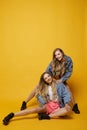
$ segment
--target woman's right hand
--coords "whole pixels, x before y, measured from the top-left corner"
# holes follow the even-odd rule
[[[27,108],[26,103],[24,100],[22,103],[21,110],[23,110]]]

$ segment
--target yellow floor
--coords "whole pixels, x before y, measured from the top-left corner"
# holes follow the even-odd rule
[[[31,129],[36,130],[34,129],[39,130],[50,130],[48,129],[53,130],[53,129],[58,130],[70,130],[68,129],[73,130],[87,130],[87,126],[86,125],[87,121],[86,117],[87,113],[86,114],[87,108],[87,106],[86,105],[82,103],[81,98],[80,96],[80,99],[78,99],[79,106],[81,113],[80,115],[72,113],[73,114],[69,117],[57,119],[45,120],[38,120],[37,115],[37,114],[25,116],[23,117],[18,117],[12,120],[9,124],[10,125],[5,126],[2,124],[2,120],[6,114],[8,114],[10,112],[15,111],[19,111],[21,105],[21,101],[17,100],[17,102],[15,98],[15,100],[0,100],[0,123],[1,121],[0,126],[0,130],[25,130],[23,129],[27,130]],[[30,108],[32,104],[33,106],[36,106],[31,101]],[[29,108],[29,105],[28,106]]]
[[[0,0],[0,33],[0,75],[0,130],[87,130],[87,99],[87,68],[87,10],[87,0],[62,0],[64,1],[58,0],[22,0]],[[41,120],[43,121],[38,120],[37,115],[29,115],[24,117],[16,118],[11,121],[7,127],[2,124],[2,120],[8,113],[12,112],[19,111],[22,102],[28,95],[29,91],[38,83],[40,74],[45,70],[52,57],[52,51],[57,47],[62,48],[66,54],[72,57],[74,65],[74,72],[72,78],[69,80],[71,85],[70,85],[73,89],[73,93],[77,103],[78,101],[80,112],[82,113],[78,115],[73,113],[69,118],[56,119],[46,120]]]

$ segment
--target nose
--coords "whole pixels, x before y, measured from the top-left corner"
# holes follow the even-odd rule
[[[59,58],[58,54],[56,57],[57,58]]]
[[[49,77],[46,79],[49,80]]]
[[[51,77],[48,77],[48,80],[51,80]]]

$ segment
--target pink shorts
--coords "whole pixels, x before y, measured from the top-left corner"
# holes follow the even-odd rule
[[[44,106],[46,106],[46,110],[47,112],[45,113],[49,114],[54,112],[55,110],[60,108],[59,104],[60,103],[51,101]]]

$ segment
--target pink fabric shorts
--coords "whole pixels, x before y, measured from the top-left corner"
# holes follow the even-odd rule
[[[47,112],[45,113],[49,114],[54,112],[55,110],[60,108],[59,104],[60,103],[51,101],[44,106],[46,106],[46,110]]]

